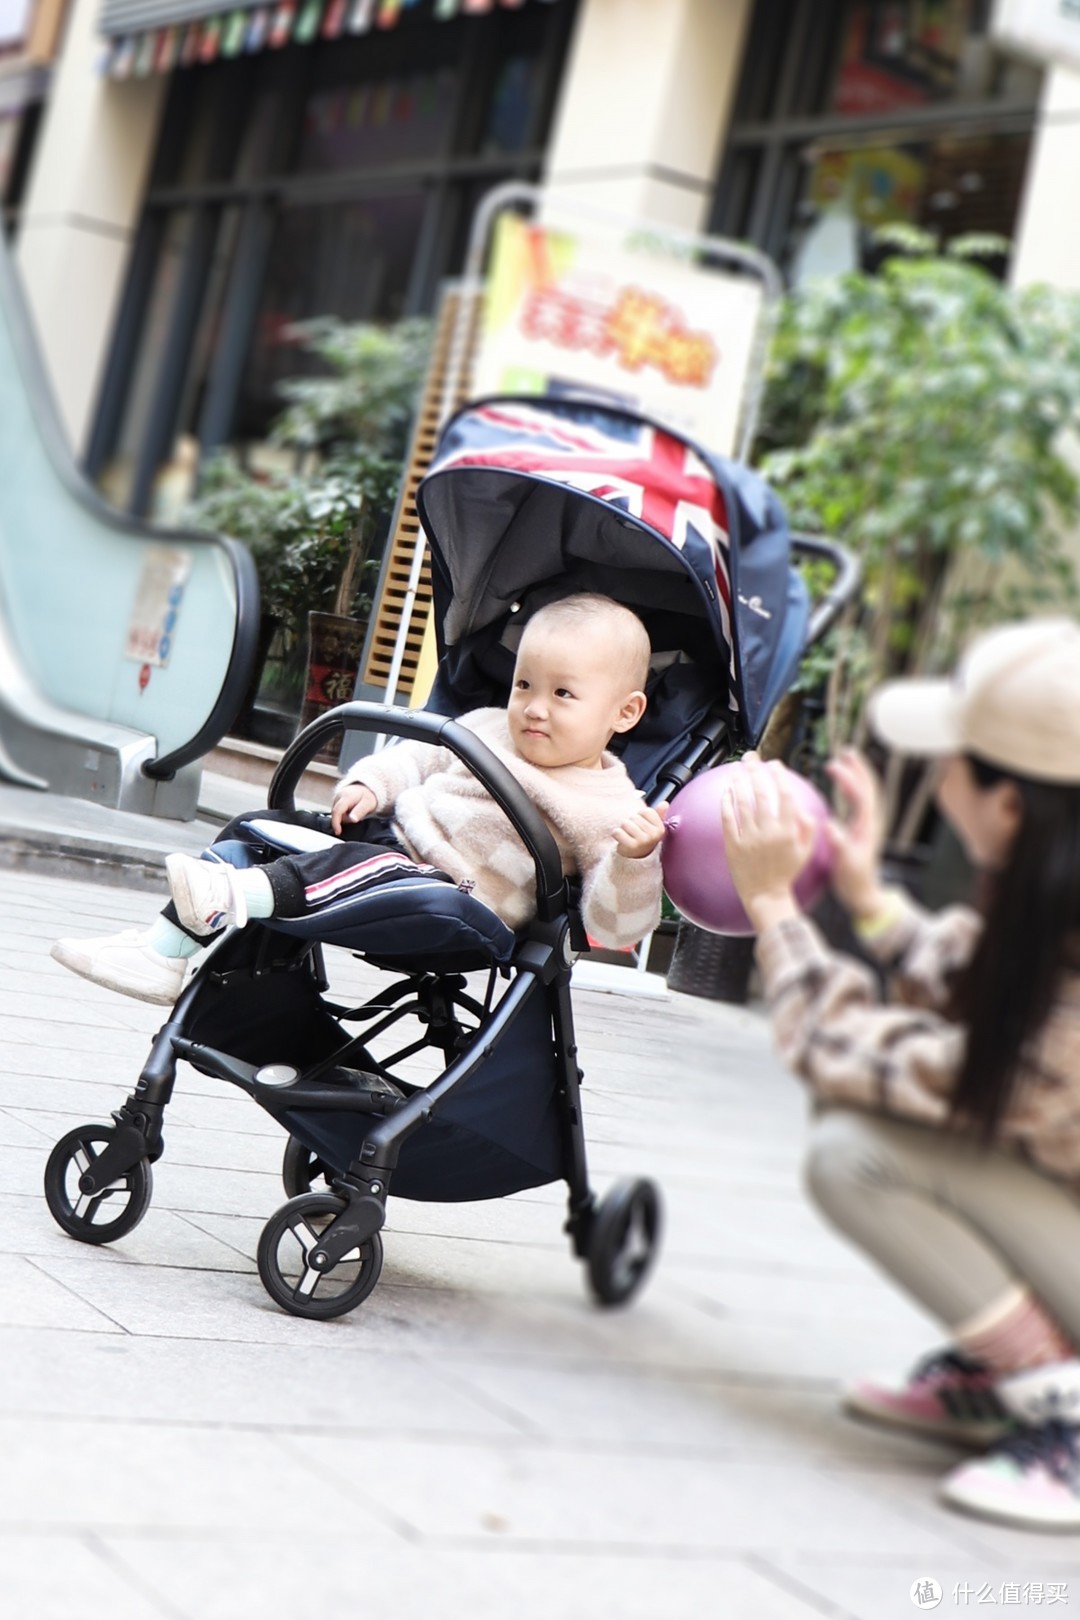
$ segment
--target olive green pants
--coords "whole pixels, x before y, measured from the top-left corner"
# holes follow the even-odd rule
[[[1080,1197],[1010,1151],[982,1148],[956,1134],[854,1110],[830,1109],[814,1118],[805,1168],[807,1190],[828,1221],[928,1311],[952,1330],[982,1313],[1012,1287],[1024,1285],[1041,1300],[1069,1337],[1080,1346]]]

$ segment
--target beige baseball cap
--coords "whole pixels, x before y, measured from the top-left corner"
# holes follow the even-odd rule
[[[1066,618],[1043,618],[999,626],[978,636],[969,646],[952,679],[907,679],[886,683],[874,694],[869,707],[870,724],[879,737],[894,750],[921,757],[966,752],[1020,776],[1047,782],[1080,784],[1080,624]]]

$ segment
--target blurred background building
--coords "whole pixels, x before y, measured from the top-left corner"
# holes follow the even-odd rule
[[[293,0],[221,13],[219,0],[70,0],[60,63],[52,68],[64,0],[3,0],[0,17],[0,173],[4,204],[65,419],[89,470],[120,504],[147,511],[155,479],[183,434],[206,446],[259,439],[276,407],[275,382],[296,367],[286,328],[314,313],[378,319],[431,310],[440,281],[460,268],[471,210],[486,189],[505,178],[547,179],[631,212],[749,240],[767,250],[791,279],[864,259],[868,229],[889,219],[931,224],[947,236],[977,230],[1017,238],[1041,105],[1049,89],[1037,68],[995,53],[987,32],[987,0],[422,0]]]
[[[13,0],[0,0],[0,176],[5,211],[64,419],[88,470],[119,504],[144,513],[178,443],[258,442],[277,406],[275,382],[298,368],[288,325],[316,313],[375,320],[432,309],[441,280],[461,267],[470,215],[480,195],[502,179],[547,179],[612,208],[751,241],[771,253],[789,280],[866,261],[870,228],[891,219],[931,225],[945,235],[989,231],[1012,240],[1011,274],[1073,278],[1075,126],[1059,116],[1080,94],[1073,75],[1041,70],[993,49],[986,0],[290,0],[221,12],[221,0],[66,0]]]

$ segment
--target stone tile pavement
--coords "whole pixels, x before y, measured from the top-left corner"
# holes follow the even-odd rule
[[[728,1620],[893,1620],[916,1612],[911,1583],[933,1577],[946,1591],[939,1610],[1080,1606],[1080,1542],[999,1530],[939,1510],[932,1485],[952,1455],[932,1445],[859,1427],[836,1413],[838,1383],[859,1370],[900,1368],[935,1340],[934,1330],[823,1228],[798,1187],[805,1100],[774,1059],[759,1015],[683,997],[639,1002],[586,990],[576,995],[593,1175],[601,1187],[621,1173],[655,1175],[669,1205],[666,1244],[654,1281],[630,1310],[605,1314],[590,1304],[560,1231],[562,1191],[554,1187],[485,1206],[392,1205],[382,1282],[363,1308],[336,1323],[307,1323],[278,1312],[261,1288],[252,1259],[261,1225],[282,1201],[279,1130],[240,1094],[186,1070],[171,1109],[150,1212],[135,1232],[109,1249],[81,1247],[54,1227],[40,1192],[51,1143],[73,1124],[108,1116],[135,1077],[160,1014],[72,978],[47,957],[54,936],[147,921],[157,908],[153,894],[22,871],[0,872],[0,1617],[35,1620],[287,1620],[314,1613],[512,1620]],[[338,952],[334,988],[359,992],[375,975]]]

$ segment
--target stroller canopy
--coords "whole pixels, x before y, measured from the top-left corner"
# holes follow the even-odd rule
[[[514,612],[526,618],[544,603],[573,590],[597,590],[638,611],[650,633],[655,655],[678,654],[707,671],[712,693],[726,698],[737,740],[755,744],[777,699],[791,682],[804,646],[808,616],[806,587],[790,566],[788,527],[781,505],[764,482],[746,467],[709,452],[661,425],[596,400],[500,397],[468,404],[447,423],[430,470],[417,491],[417,508],[432,551],[436,621],[452,696],[454,652],[500,632]],[[457,709],[486,699],[466,680]],[[444,672],[440,700],[448,701],[447,677]]]

